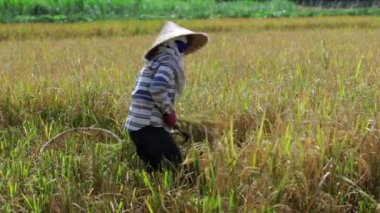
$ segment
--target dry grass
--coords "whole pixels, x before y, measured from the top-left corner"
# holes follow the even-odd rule
[[[289,212],[360,212],[375,211],[380,197],[380,157],[379,105],[380,101],[380,50],[379,29],[376,25],[356,27],[350,24],[335,29],[313,27],[312,29],[287,27],[282,30],[256,30],[250,26],[261,21],[237,20],[239,30],[229,31],[233,21],[229,20],[228,24],[223,26],[218,22],[185,22],[206,29],[227,27],[218,33],[210,32],[211,41],[208,47],[185,59],[188,80],[185,93],[178,101],[176,108],[185,128],[193,133],[193,142],[208,141],[212,143],[194,143],[181,145],[194,173],[184,170],[175,178],[168,172],[152,175],[144,173],[124,130],[123,126],[136,76],[143,63],[142,54],[154,39],[153,35],[67,38],[32,36],[27,40],[9,39],[1,42],[0,49],[0,153],[0,210],[29,211],[79,211],[83,210],[102,211],[231,211],[251,210]],[[109,129],[126,139],[124,144],[115,144],[111,141],[94,142],[107,139],[75,136],[66,139],[67,149],[49,150],[37,156],[41,144],[60,132],[77,126],[91,126]],[[362,18],[344,20],[330,17],[327,22],[359,23]],[[281,19],[266,21],[278,26],[287,25],[287,21]],[[314,23],[314,19],[293,19],[290,23]],[[373,24],[378,18],[364,18]],[[204,129],[209,130],[206,137]]]
[[[112,36],[130,36],[137,35],[156,34],[160,29],[165,20],[132,20],[128,21],[102,21],[87,23],[63,24],[39,23],[17,24],[0,24],[0,41],[9,40],[45,39],[86,38],[106,38]],[[249,31],[253,32],[273,30],[315,29],[313,28],[326,29],[333,29],[350,27],[364,29],[378,29],[380,25],[379,18],[377,17],[364,16],[358,17],[343,16],[338,18],[334,17],[293,18],[263,19],[220,19],[198,20],[174,20],[182,25],[190,28],[194,30],[212,32]]]

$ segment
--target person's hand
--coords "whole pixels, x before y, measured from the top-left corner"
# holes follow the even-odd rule
[[[174,111],[173,113],[169,114],[164,114],[163,119],[164,123],[170,127],[174,127],[176,124],[177,119],[176,114]]]

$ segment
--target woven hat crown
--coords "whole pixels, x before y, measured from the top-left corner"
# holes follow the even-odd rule
[[[207,34],[199,32],[194,32],[178,25],[173,22],[169,21],[167,21],[164,25],[155,41],[151,47],[149,48],[144,57],[148,60],[152,58],[154,55],[158,46],[163,43],[171,39],[182,36],[186,36],[189,41],[189,48],[185,51],[185,55],[189,54],[204,46],[208,41],[208,37]]]

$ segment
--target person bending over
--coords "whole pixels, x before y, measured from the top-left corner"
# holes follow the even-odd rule
[[[147,165],[149,170],[154,171],[162,169],[162,164],[164,160],[168,160],[173,167],[178,167],[182,161],[182,156],[180,151],[169,132],[176,126],[177,118],[174,104],[176,96],[180,96],[183,90],[185,83],[185,73],[182,58],[207,44],[208,38],[207,34],[199,32],[193,32],[170,21],[165,23],[160,33],[153,44],[146,52],[144,56],[146,60],[145,66],[141,70],[139,74],[135,89],[132,93],[131,103],[125,126],[125,128],[134,144],[138,155]]]

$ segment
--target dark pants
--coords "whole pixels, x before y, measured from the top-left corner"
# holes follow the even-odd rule
[[[161,170],[162,166],[163,160],[168,160],[171,165],[177,168],[182,161],[181,153],[179,149],[176,145],[174,140],[168,132],[164,128],[160,127],[147,126],[137,131],[133,131],[129,132],[130,137],[135,145],[138,156],[146,163],[149,165],[148,170]]]

